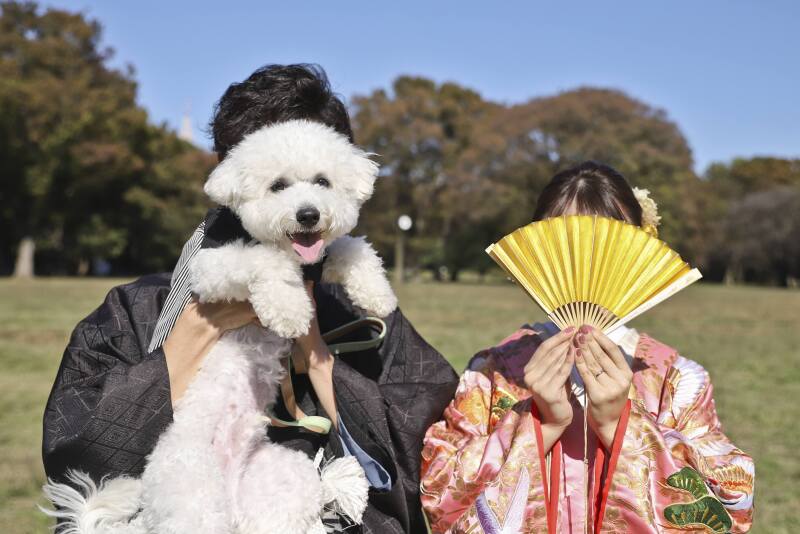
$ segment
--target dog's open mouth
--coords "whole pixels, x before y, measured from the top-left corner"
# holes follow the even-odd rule
[[[302,259],[304,263],[315,263],[319,258],[320,253],[324,245],[321,232],[300,232],[288,235],[293,249]]]

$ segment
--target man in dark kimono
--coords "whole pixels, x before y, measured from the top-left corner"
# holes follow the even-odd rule
[[[191,381],[208,350],[225,331],[242,326],[255,317],[248,303],[200,304],[190,298],[185,266],[201,247],[215,247],[235,239],[250,239],[234,214],[223,207],[212,210],[185,246],[173,275],[151,275],[111,290],[103,304],[76,327],[64,354],[44,415],[43,456],[47,476],[63,482],[66,469],[82,469],[98,481],[104,476],[139,475],[159,437],[172,420],[172,406]],[[364,469],[370,484],[369,504],[364,516],[363,531],[379,533],[426,532],[419,501],[419,462],[422,438],[429,425],[439,419],[457,384],[457,375],[440,354],[423,340],[398,308],[386,318],[387,334],[379,346],[335,357],[326,379],[335,400],[334,415],[319,380],[294,371],[291,376],[296,405],[305,415],[325,415],[339,422],[329,434],[293,427],[269,427],[271,440],[312,455],[322,446],[327,456],[354,455]],[[322,70],[308,65],[271,66],[260,69],[243,82],[231,85],[218,104],[212,124],[216,151],[220,159],[248,133],[271,123],[302,118],[321,122],[352,138],[349,119],[341,101],[333,95]],[[319,330],[323,333],[361,317],[339,286],[318,284],[313,287]],[[295,418],[281,397],[274,408],[279,419]],[[369,330],[356,330],[338,342],[370,339]],[[327,518],[326,524],[332,532],[343,528],[336,518]]]

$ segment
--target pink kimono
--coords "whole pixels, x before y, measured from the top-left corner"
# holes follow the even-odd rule
[[[631,329],[620,330],[614,340],[628,356],[634,372],[633,384],[610,451],[605,450],[589,429],[588,444],[588,471],[584,464],[583,407],[573,396],[574,420],[548,454],[543,454],[540,421],[522,378],[524,365],[554,325],[524,327],[498,345],[475,355],[461,379],[455,398],[444,412],[444,419],[428,429],[424,442],[421,485],[422,502],[434,533],[581,533],[585,531],[599,533],[712,532],[747,532],[752,524],[754,467],[752,459],[734,446],[723,433],[716,414],[709,375],[700,365],[681,356],[673,349]]]

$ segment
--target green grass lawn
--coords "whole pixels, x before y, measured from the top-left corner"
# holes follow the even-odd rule
[[[634,326],[681,350],[684,355],[697,360],[710,371],[715,387],[716,405],[725,429],[737,445],[755,457],[757,469],[756,531],[767,534],[796,532],[800,504],[800,455],[797,451],[800,389],[800,291],[702,285],[690,288],[634,322]],[[65,344],[72,326],[99,304],[107,289],[119,281],[105,280],[44,279],[27,282],[0,280],[0,476],[0,533],[44,533],[49,523],[35,510],[43,477],[40,456],[42,411]],[[496,343],[520,324],[542,318],[539,312],[517,288],[507,285],[451,284],[410,284],[399,290],[401,305],[422,334],[461,371],[468,358],[479,349]]]

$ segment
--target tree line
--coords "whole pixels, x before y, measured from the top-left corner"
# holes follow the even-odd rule
[[[108,67],[114,51],[101,45],[101,26],[81,15],[54,9],[41,12],[34,3],[3,2],[0,18],[0,174],[2,178],[0,209],[0,265],[5,272],[13,268],[18,252],[35,253],[37,273],[89,273],[93,259],[109,260],[113,273],[126,274],[166,269],[193,225],[202,217],[207,206],[202,190],[203,178],[217,161],[209,154],[181,140],[166,126],[153,124],[136,101],[137,88],[132,68],[122,71]]]
[[[677,125],[663,111],[617,90],[584,87],[511,105],[487,100],[475,91],[452,82],[438,83],[421,77],[401,76],[388,88],[353,97],[350,103],[357,143],[377,154],[383,169],[373,199],[365,206],[358,230],[368,235],[390,265],[394,257],[398,215],[408,214],[415,223],[406,236],[406,265],[455,280],[465,271],[487,272],[493,266],[483,251],[486,245],[530,220],[538,193],[554,173],[588,158],[606,163],[621,171],[633,185],[650,189],[662,216],[661,237],[702,269],[707,279],[787,285],[800,275],[800,159],[759,157],[712,164],[701,176],[694,172],[691,148]],[[100,25],[82,15],[54,9],[42,10],[32,3],[4,2],[0,4],[0,225],[0,272],[11,273],[24,257],[35,258],[37,274],[97,274],[99,261],[113,274],[130,274],[171,269],[183,243],[209,206],[202,192],[203,181],[216,162],[215,156],[180,139],[165,124],[154,124],[136,101],[135,72],[110,68],[112,49],[102,46]]]

